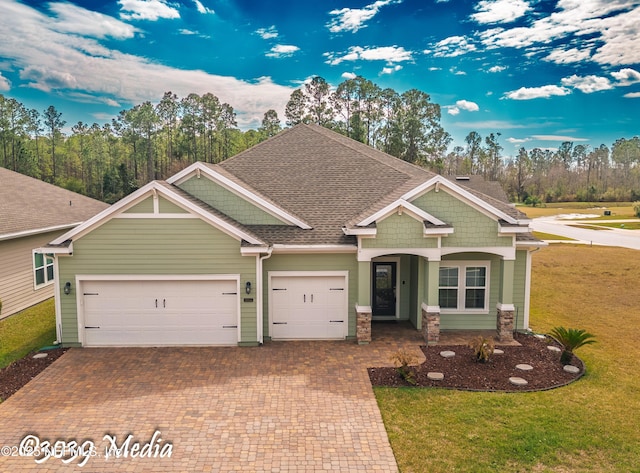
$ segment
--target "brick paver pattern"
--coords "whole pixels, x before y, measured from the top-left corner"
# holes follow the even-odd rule
[[[72,349],[12,397],[0,405],[0,464],[0,471],[68,472],[72,471],[109,472],[326,472],[398,472],[397,467],[367,374],[366,367],[390,366],[390,354],[401,348],[409,349],[425,360],[418,347],[423,341],[418,331],[392,329],[386,333],[384,325],[375,331],[372,344],[360,346],[350,341],[269,342],[260,347],[134,348]],[[59,458],[51,458],[38,465],[33,458],[11,456],[27,434],[33,434],[43,441],[93,441],[98,455],[79,468],[80,457],[66,464]],[[110,444],[108,433],[120,448],[128,435],[132,434],[131,443],[147,444],[157,430],[161,434],[154,444],[158,449],[171,443],[172,457],[104,458],[104,451]]]

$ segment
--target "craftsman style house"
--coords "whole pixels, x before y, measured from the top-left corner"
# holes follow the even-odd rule
[[[55,255],[58,337],[65,346],[226,345],[257,345],[266,340],[353,339],[365,344],[370,340],[373,320],[405,320],[423,332],[427,341],[436,342],[442,329],[496,329],[503,340],[511,338],[514,330],[528,327],[531,252],[542,244],[531,235],[526,216],[500,197],[473,190],[472,181],[447,179],[319,126],[298,125],[220,164],[195,163],[165,181],[153,181],[54,241],[42,250]]]

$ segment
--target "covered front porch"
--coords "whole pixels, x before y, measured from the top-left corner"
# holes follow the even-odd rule
[[[500,254],[476,251],[424,254],[424,250],[417,250],[415,255],[408,252],[377,255],[358,263],[358,302],[365,300],[365,304],[356,303],[356,337],[359,344],[370,343],[374,331],[383,331],[394,326],[394,322],[418,331],[426,344],[448,343],[453,337],[465,338],[466,342],[475,334],[490,334],[500,343],[510,343],[513,339],[513,331],[527,327],[524,288],[514,287],[515,271],[526,272],[526,252],[516,256],[515,252]]]

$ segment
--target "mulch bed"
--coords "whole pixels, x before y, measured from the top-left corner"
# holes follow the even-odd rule
[[[581,369],[577,375],[565,372],[560,361],[560,353],[549,350],[548,345],[561,346],[552,338],[540,339],[532,335],[516,333],[515,338],[522,346],[501,346],[495,347],[503,350],[505,354],[494,354],[487,363],[476,362],[471,348],[463,345],[447,346],[442,345],[421,347],[426,357],[426,362],[414,368],[416,387],[435,387],[474,391],[490,391],[521,392],[546,390],[563,386],[576,380],[584,374],[585,367],[582,361],[574,356],[571,364]],[[369,368],[369,376],[373,386],[393,387],[412,386],[399,375],[395,368]],[[519,377],[528,381],[528,385],[519,387],[510,383],[509,377]],[[444,374],[444,380],[436,381],[427,378],[428,372],[439,372]],[[530,371],[522,371],[514,367],[519,364],[529,364],[534,368]],[[446,350],[455,351],[455,356],[451,358],[444,358],[439,353]]]
[[[41,352],[47,353],[47,357],[34,359],[32,356],[39,352],[35,351],[25,357],[12,363],[6,367],[0,370],[0,400],[6,400],[46,368],[63,354],[67,350],[63,348],[54,349]]]

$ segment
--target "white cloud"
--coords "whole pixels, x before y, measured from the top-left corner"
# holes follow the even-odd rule
[[[454,106],[449,106],[448,109],[448,114],[455,116],[459,114],[460,113],[460,109],[458,107]]]
[[[555,11],[545,17],[540,15],[527,26],[508,28],[494,28],[479,33],[479,38],[487,48],[508,47],[520,49],[543,48],[551,51],[546,60],[563,64],[589,59],[600,64],[607,65],[640,64],[640,48],[636,47],[640,40],[640,7],[636,1],[586,0],[559,0]],[[587,43],[588,47],[580,49],[575,48],[575,42]]]
[[[202,14],[215,14],[214,10],[210,9],[206,7],[198,0],[194,0],[194,5],[195,3],[198,12]]]
[[[526,128],[524,124],[504,121],[498,120],[486,120],[488,121],[468,122],[456,122],[455,125],[459,127],[467,128],[472,129],[489,129],[496,130],[515,129]]]
[[[456,106],[461,109],[466,111],[473,112],[479,111],[479,107],[475,102],[464,100],[459,100],[456,102]]]
[[[517,19],[523,17],[531,8],[528,2],[521,0],[482,0],[476,5],[475,9],[477,13],[471,15],[471,18],[477,22],[482,24],[505,23],[513,22]]]
[[[345,72],[341,74],[341,77],[344,79],[351,80],[349,79],[354,79],[358,76],[355,73],[351,72]]]
[[[532,140],[531,138],[523,138],[521,139],[510,137],[506,139],[506,141],[512,144],[522,144],[528,142]]]
[[[563,142],[567,141],[572,142],[585,142],[590,140],[586,138],[580,138],[571,136],[559,135],[533,135],[532,138],[539,141],[559,141]]]
[[[121,7],[120,17],[127,20],[144,20],[155,21],[159,19],[176,19],[181,17],[177,9],[167,3],[163,0],[117,0]]]
[[[270,51],[265,55],[268,57],[280,58],[292,56],[295,52],[299,51],[300,48],[294,45],[283,45],[279,44],[272,47]]]
[[[433,50],[425,50],[424,53],[427,54],[431,53],[436,57],[456,57],[476,50],[476,45],[470,42],[469,38],[462,36],[453,36],[444,39],[438,42],[433,46]]]
[[[383,47],[366,47],[354,46],[340,56],[336,53],[323,53],[327,59],[326,63],[330,65],[337,65],[345,61],[352,61],[363,60],[372,61],[381,60],[385,61],[389,64],[413,60],[412,52],[406,50],[402,47],[395,46]]]
[[[156,63],[145,58],[106,48],[94,39],[68,35],[58,32],[55,20],[17,1],[3,0],[0,4],[0,29],[3,33],[3,38],[0,42],[0,56],[27,81],[22,86],[46,91],[55,90],[59,97],[69,99],[78,94],[83,94],[86,100],[102,103],[109,100],[126,106],[147,101],[158,102],[168,89],[179,95],[213,93],[223,102],[231,104],[235,109],[239,126],[243,128],[259,126],[265,110],[274,109],[280,116],[284,116],[284,108],[294,88],[276,84],[268,77],[260,77],[252,81],[240,80],[233,77],[210,74],[201,70],[182,70]]]
[[[631,93],[628,93],[623,96],[626,98],[640,98],[640,92],[635,92]]]
[[[274,24],[269,27],[267,28],[260,28],[255,32],[259,35],[265,40],[277,38],[278,36],[278,32]]]
[[[428,70],[431,71],[438,71],[443,69],[439,67],[438,67],[429,67]]]
[[[543,58],[544,61],[551,62],[558,64],[569,64],[578,63],[586,60],[590,58],[591,54],[591,49],[581,49],[574,48],[566,50],[559,49],[553,50],[550,54]]]
[[[609,90],[614,87],[608,78],[591,75],[582,77],[575,74],[569,77],[563,78],[562,77],[561,82],[563,86],[575,88],[584,93],[592,93],[600,91]]]
[[[398,65],[396,65],[392,67],[384,67],[381,72],[381,74],[391,74],[394,72],[396,72],[402,69],[402,66]]]
[[[3,76],[1,72],[0,73],[0,91],[9,91],[11,87],[11,85],[8,79]]]
[[[498,73],[503,71],[507,69],[509,67],[505,66],[495,65],[497,66],[491,66],[493,67],[489,68],[487,72],[492,73]]]
[[[70,3],[49,3],[49,9],[58,17],[54,21],[55,29],[62,33],[70,33],[97,38],[103,38],[110,37],[116,39],[127,39],[132,38],[137,30],[132,26],[114,18],[97,12],[87,10]]]
[[[522,87],[517,90],[504,93],[503,99],[522,100],[528,100],[540,98],[548,98],[552,96],[563,96],[571,94],[571,91],[567,88],[554,85],[546,85],[546,86],[527,88],[529,87]]]
[[[626,68],[616,72],[612,72],[611,75],[619,82],[615,85],[622,86],[628,86],[640,82],[640,72],[630,68]]]
[[[335,17],[326,25],[332,33],[337,33],[347,31],[356,32],[360,29],[366,27],[365,23],[374,17],[382,7],[387,5],[401,3],[403,0],[378,0],[371,4],[367,5],[361,9],[343,8],[330,11],[329,14]]]

